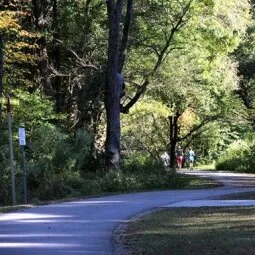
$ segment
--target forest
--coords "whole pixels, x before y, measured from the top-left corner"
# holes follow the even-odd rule
[[[136,191],[150,189],[168,188],[178,184],[175,157],[176,146],[181,145],[186,151],[191,145],[196,153],[196,166],[214,163],[216,169],[255,173],[255,21],[254,0],[73,0],[0,0],[0,191],[0,205],[11,204],[11,175],[7,101],[20,103],[11,105],[13,156],[16,190],[18,203],[22,203],[22,156],[19,142],[18,129],[23,126],[26,131],[25,159],[27,176],[28,198],[30,202],[111,192]],[[170,171],[166,172],[160,157],[166,150],[170,156]]]

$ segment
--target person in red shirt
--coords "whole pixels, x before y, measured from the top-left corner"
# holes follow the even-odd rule
[[[176,151],[176,157],[177,165],[178,169],[181,169],[182,167],[182,165],[184,157],[183,150],[180,145],[179,145]]]

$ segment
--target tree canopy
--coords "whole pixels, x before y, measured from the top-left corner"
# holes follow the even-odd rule
[[[28,143],[26,147],[27,159],[32,192],[36,193],[40,184],[39,180],[46,178],[51,174],[55,176],[52,180],[63,179],[62,193],[67,192],[64,186],[72,187],[82,183],[85,175],[91,172],[107,173],[112,170],[120,171],[128,155],[142,154],[156,162],[163,151],[168,151],[171,157],[171,167],[175,169],[175,148],[180,143],[185,149],[192,144],[204,161],[213,159],[231,143],[254,131],[254,104],[255,100],[254,87],[255,60],[254,51],[255,40],[254,33],[254,8],[250,0],[175,0],[171,1],[153,0],[86,0],[82,1],[56,0],[21,1],[3,0],[0,3],[0,37],[2,41],[0,54],[3,67],[0,73],[1,79],[0,96],[5,97],[9,96],[20,99],[20,106],[12,109],[14,129],[24,124],[27,129]],[[7,122],[4,104],[1,104],[1,147],[1,168],[8,169]],[[16,145],[17,163],[17,174],[21,172],[20,159]],[[42,142],[44,133],[51,138],[46,142]],[[17,142],[17,129],[14,133],[14,142]],[[4,171],[1,178],[8,176]],[[8,184],[8,180],[4,185],[5,191]],[[66,157],[65,161],[61,162],[61,158]],[[43,185],[48,185],[46,180]]]

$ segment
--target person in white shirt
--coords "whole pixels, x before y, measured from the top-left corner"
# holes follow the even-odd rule
[[[165,152],[161,155],[161,159],[165,167],[169,166],[170,162],[170,158],[167,152]]]

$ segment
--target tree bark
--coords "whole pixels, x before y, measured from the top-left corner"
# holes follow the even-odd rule
[[[206,118],[199,124],[195,126],[188,132],[184,135],[180,136],[180,126],[178,122],[179,119],[182,115],[184,111],[180,112],[181,111],[176,111],[173,116],[169,116],[169,148],[170,162],[170,166],[172,170],[173,176],[176,176],[176,152],[175,154],[177,143],[178,143],[185,140],[186,139],[193,136],[203,127],[207,124],[220,118],[220,115],[211,116]]]
[[[118,0],[115,4],[115,1],[113,0],[106,1],[107,6],[108,22],[109,27],[108,44],[108,56],[106,77],[105,88],[105,104],[107,120],[106,145],[105,144],[106,156],[106,164],[108,170],[119,170],[120,150],[120,88],[118,82],[118,71],[119,49],[120,27],[120,20],[122,12],[123,0]]]
[[[170,166],[172,170],[172,173],[175,177],[176,173],[176,155],[175,153],[176,147],[178,140],[178,121],[179,115],[177,114],[173,116],[170,116],[169,119],[169,140],[170,162]]]

